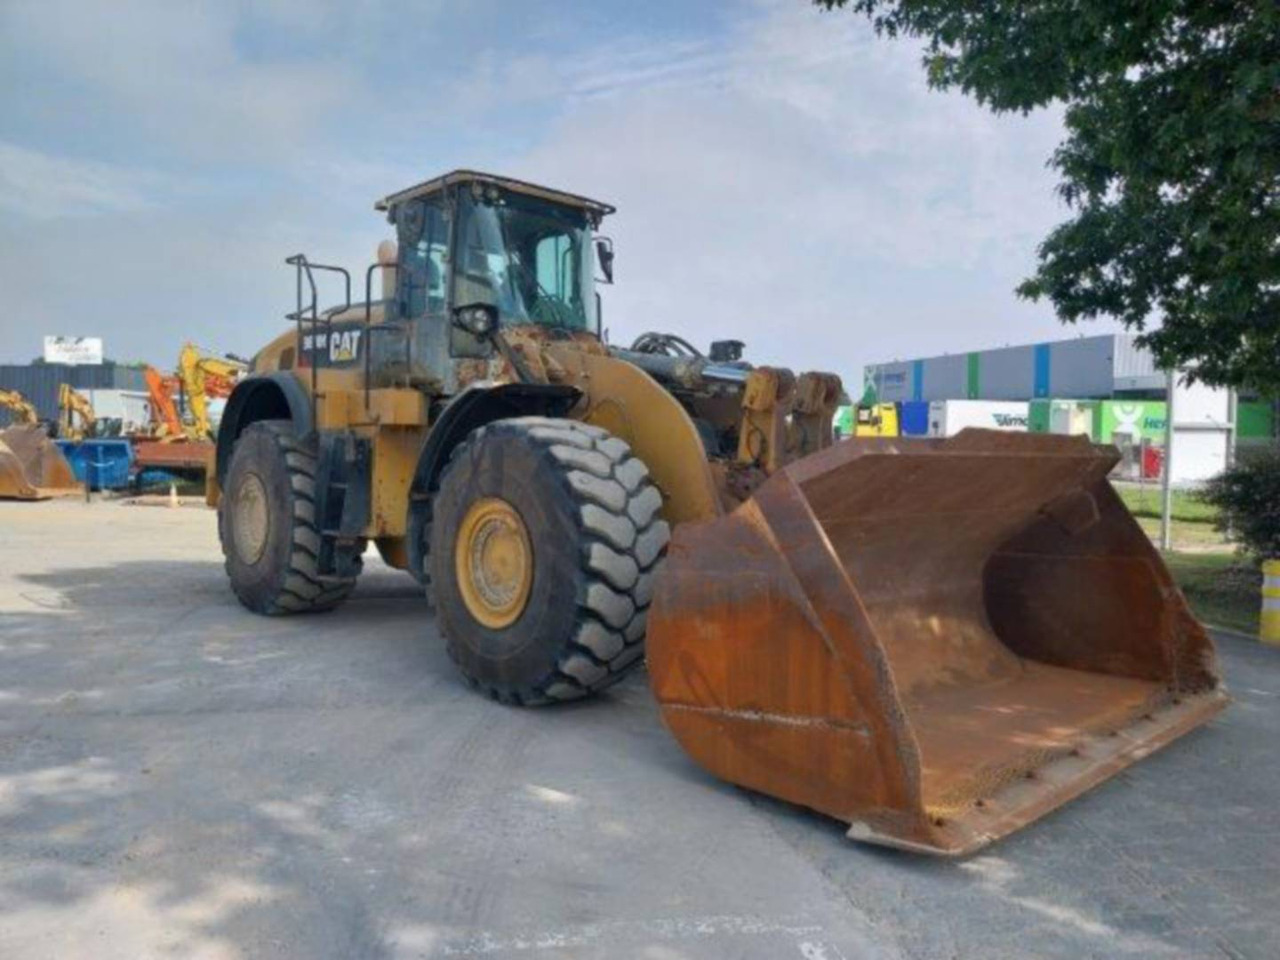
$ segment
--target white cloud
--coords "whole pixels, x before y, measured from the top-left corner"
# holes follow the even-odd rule
[[[54,155],[0,140],[0,209],[36,220],[135,212],[154,208],[163,199],[169,199],[191,186],[158,171],[128,167],[99,161]]]
[[[1052,112],[1025,118],[992,116],[961,96],[928,91],[916,47],[876,37],[861,19],[845,14],[826,15],[798,3],[770,3],[745,20],[713,50],[692,51],[688,67],[649,68],[623,45],[620,71],[601,64],[598,73],[567,71],[563,89],[592,94],[568,97],[559,121],[538,146],[513,160],[518,172],[617,202],[621,212],[608,226],[619,240],[618,286],[606,293],[606,313],[617,340],[653,328],[683,331],[696,341],[738,335],[756,360],[833,369],[855,382],[864,363],[887,356],[942,352],[1063,334],[1045,308],[1018,302],[1011,291],[1032,266],[1034,245],[1061,215],[1044,162],[1060,135],[1060,120]]]
[[[614,201],[622,211],[605,226],[618,239],[618,285],[605,291],[606,321],[619,341],[651,328],[681,331],[697,342],[738,335],[757,361],[835,369],[854,381],[863,362],[1062,335],[1046,308],[1017,302],[1011,290],[1032,266],[1034,245],[1060,216],[1044,163],[1061,133],[1056,114],[996,118],[962,97],[927,91],[916,46],[875,37],[863,20],[847,13],[825,14],[798,0],[776,0],[720,11],[721,29],[688,30],[679,19],[637,18],[604,38],[564,28],[559,5],[510,11],[496,4],[420,5],[273,0],[263,4],[126,0],[111,4],[49,1],[0,7],[0,92],[0,284],[11,307],[0,321],[0,351],[17,360],[35,353],[40,329],[104,335],[111,353],[166,363],[188,336],[237,353],[250,351],[278,332],[293,291],[282,257],[299,250],[359,270],[388,228],[371,209],[374,199],[454,165],[495,169]]]
[[[242,22],[234,5],[217,1],[168,3],[163,0],[118,0],[112,3],[86,3],[73,0],[44,0],[40,3],[9,4],[0,11],[0,55],[31,63],[33,72],[53,79],[41,97],[57,96],[57,114],[46,118],[50,124],[93,127],[105,113],[115,127],[116,148],[135,156],[173,154],[197,161],[282,157],[317,135],[322,118],[355,103],[364,92],[344,61],[319,58],[252,58],[237,46],[237,30]]]

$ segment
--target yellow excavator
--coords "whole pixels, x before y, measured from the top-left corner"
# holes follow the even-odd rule
[[[150,366],[145,372],[156,436],[167,441],[207,441],[215,435],[209,416],[209,398],[228,398],[236,382],[246,372],[248,365],[242,360],[208,351],[188,342],[181,349],[175,376],[167,377]],[[185,399],[189,418],[184,420],[174,400],[174,395],[180,390]]]
[[[94,435],[97,424],[97,416],[90,400],[70,385],[62,382],[59,389],[58,404],[59,408],[58,431],[59,436],[67,440],[79,441]]]
[[[38,500],[54,496],[73,494],[79,491],[71,465],[50,438],[44,425],[40,423],[37,409],[19,391],[0,389],[0,406],[12,411],[13,421],[9,426],[0,430],[0,499]]]
[[[214,432],[209,417],[208,402],[209,398],[224,398],[229,396],[236,382],[247,370],[247,363],[232,357],[222,355],[199,347],[188,341],[180,351],[177,374],[182,384],[193,423],[191,428],[196,438],[203,439],[214,437]]]
[[[611,205],[506,177],[459,170],[387,196],[376,205],[396,232],[361,278],[340,267],[290,256],[298,298],[287,329],[261,350],[230,396],[218,438],[212,499],[232,590],[248,609],[270,615],[330,611],[352,593],[368,543],[423,584],[451,658],[468,683],[491,699],[521,706],[571,701],[604,690],[645,659],[664,722],[691,757],[716,776],[844,820],[851,838],[930,853],[965,854],[1033,820],[1203,722],[1226,704],[1211,645],[1153,548],[1105,479],[1119,454],[1081,438],[968,431],[947,439],[860,437],[832,444],[832,416],[842,392],[838,377],[748,364],[738,340],[717,341],[705,354],[675,334],[648,333],[625,348],[604,342],[596,283],[613,281],[613,243],[597,233]],[[319,288],[336,285],[337,305],[321,310]]]
[[[36,425],[39,421],[39,416],[36,408],[19,391],[0,389],[0,407],[10,411],[12,425]]]

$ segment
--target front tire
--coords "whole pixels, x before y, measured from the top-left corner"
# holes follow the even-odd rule
[[[654,578],[670,537],[667,523],[656,516],[663,502],[644,465],[621,440],[592,425],[561,419],[529,417],[499,421],[477,430],[455,450],[434,498],[429,536],[429,587],[450,655],[470,682],[498,701],[528,705],[581,698],[613,684],[642,659],[646,616]]]
[[[355,578],[320,578],[318,571],[320,536],[316,523],[315,502],[316,457],[313,447],[294,435],[290,421],[262,421],[249,425],[235,443],[218,512],[218,527],[227,572],[234,593],[244,606],[258,614],[277,615],[331,610],[343,602],[354,588]]]

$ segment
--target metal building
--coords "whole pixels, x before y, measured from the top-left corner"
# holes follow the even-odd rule
[[[881,402],[955,399],[1026,400],[1055,397],[1086,399],[1108,399],[1116,397],[1163,396],[1166,376],[1158,369],[1150,352],[1137,346],[1133,334],[1111,334],[869,365],[864,370],[865,383],[873,386]]]
[[[56,420],[58,414],[58,395],[60,384],[66,383],[82,392],[101,390],[120,390],[145,393],[147,389],[143,369],[108,362],[98,365],[35,364],[13,365],[0,365],[0,389],[17,390],[36,407],[42,419]],[[9,410],[0,408],[0,427],[9,425],[11,417]]]
[[[866,387],[874,390],[879,402],[899,402],[904,433],[947,434],[954,418],[934,411],[979,401],[982,416],[995,416],[1008,401],[1026,404],[1025,426],[1034,432],[1083,433],[1098,443],[1111,443],[1140,452],[1166,446],[1168,374],[1158,369],[1153,354],[1137,345],[1135,334],[1109,334],[1043,343],[868,365],[864,372]],[[1187,383],[1180,378],[1175,391],[1175,434],[1179,436],[1170,468],[1174,483],[1197,483],[1219,473],[1233,458],[1253,449],[1274,448],[1280,423],[1280,401]],[[908,428],[922,407],[929,410],[927,423]],[[959,425],[993,426],[971,420]]]

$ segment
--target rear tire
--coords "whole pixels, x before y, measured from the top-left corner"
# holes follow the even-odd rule
[[[273,615],[329,611],[343,602],[354,588],[355,578],[321,580],[317,571],[321,537],[316,525],[315,498],[316,458],[314,448],[294,435],[291,422],[277,420],[252,423],[235,442],[218,511],[219,535],[233,592],[244,606],[258,614]]]
[[[653,582],[670,537],[667,523],[657,516],[663,502],[644,465],[623,441],[594,426],[565,419],[529,417],[499,421],[477,430],[455,449],[435,495],[428,537],[429,588],[450,655],[469,682],[497,701],[530,705],[581,698],[610,686],[641,661],[646,618]],[[503,539],[492,584],[483,573],[467,573],[494,536]],[[487,521],[495,533],[477,546],[472,530]],[[492,598],[492,609],[479,608],[478,594]]]

